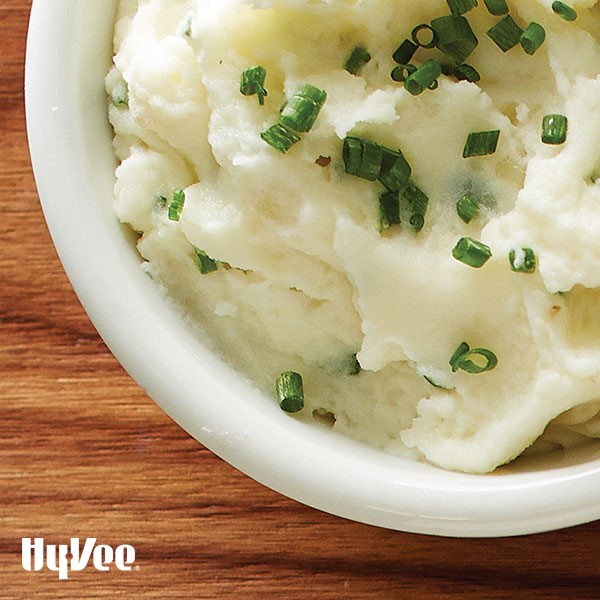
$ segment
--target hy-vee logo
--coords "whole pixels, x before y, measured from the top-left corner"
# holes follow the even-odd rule
[[[45,567],[50,570],[58,573],[58,577],[63,580],[68,579],[69,573],[75,571],[81,571],[87,567],[91,560],[94,568],[99,571],[109,571],[112,565],[120,571],[131,571],[135,558],[135,550],[133,546],[126,544],[120,545],[115,548],[104,544],[96,545],[96,538],[86,538],[84,545],[81,548],[79,538],[71,538],[70,544],[44,544],[44,538],[22,538],[22,568],[28,571],[40,571]]]

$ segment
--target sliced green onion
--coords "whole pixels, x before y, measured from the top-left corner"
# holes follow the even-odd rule
[[[470,25],[468,20],[464,17],[459,15],[446,15],[432,20],[431,25],[437,36],[437,47],[457,64],[462,64],[474,50],[478,44],[478,40]]]
[[[264,86],[266,71],[262,66],[257,65],[249,68],[242,72],[240,83],[240,91],[243,95],[250,96],[256,94],[260,105],[264,105],[264,97],[267,96],[267,92]]]
[[[345,70],[354,75],[357,75],[364,65],[366,65],[372,58],[369,52],[364,48],[360,46],[356,46],[352,51],[348,57],[344,66]]]
[[[503,52],[506,52],[518,44],[519,44],[523,31],[510,15],[507,15],[500,20],[491,28],[487,32],[487,34]]]
[[[457,348],[450,359],[449,363],[451,367],[453,372],[456,372],[459,368],[459,362],[462,356],[469,352],[470,348],[469,344],[465,342],[461,342],[461,343]]]
[[[395,67],[391,72],[391,77],[394,81],[399,82],[405,82],[407,78],[415,72],[416,72],[417,68],[414,64],[402,64]]]
[[[401,221],[400,216],[400,206],[398,193],[392,192],[386,192],[379,197],[379,230],[380,232],[390,227],[390,226],[400,224]]]
[[[401,151],[397,151],[383,147],[383,152],[380,170],[378,176],[378,180],[390,191],[396,192],[403,188],[409,181],[412,171],[411,167],[404,157]]]
[[[458,216],[467,224],[479,214],[480,208],[479,204],[473,196],[469,194],[465,194],[457,201],[456,207]]]
[[[577,13],[571,6],[564,3],[560,1],[554,1],[552,4],[552,8],[553,12],[563,19],[567,21],[573,21],[577,19]]]
[[[310,84],[301,84],[295,93],[285,104],[282,108],[279,120],[281,124],[297,132],[308,132],[312,128],[327,97],[326,92]]]
[[[559,114],[548,114],[543,118],[541,139],[543,143],[551,145],[561,145],[566,141],[568,128],[568,120],[566,116]]]
[[[465,264],[474,268],[481,268],[492,256],[491,250],[488,246],[481,242],[468,237],[462,237],[452,251],[452,256],[457,260]]]
[[[534,251],[530,248],[521,248],[517,249],[512,249],[509,253],[509,261],[512,271],[531,274],[535,272],[537,267],[537,259]]]
[[[345,167],[345,172],[372,181],[377,180],[380,172],[383,159],[383,147],[373,142],[359,138],[349,136],[344,139],[342,155]]]
[[[441,65],[436,59],[430,59],[422,65],[404,81],[404,85],[406,90],[411,94],[416,96],[432,86],[437,80],[437,79],[442,73]]]
[[[400,200],[409,207],[411,214],[409,221],[415,232],[419,232],[423,228],[428,207],[429,199],[427,195],[417,186],[410,181],[406,186],[399,191]]]
[[[498,365],[498,360],[496,356],[491,350],[484,348],[479,348],[471,349],[466,342],[462,342],[453,355],[449,362],[454,373],[460,369],[471,374],[480,374],[494,369]]]
[[[446,0],[452,14],[455,15],[461,15],[465,13],[478,6],[478,0]]]
[[[485,5],[490,13],[495,16],[500,16],[508,14],[509,8],[505,0],[484,0]]]
[[[409,39],[405,39],[395,51],[392,56],[393,60],[397,63],[401,65],[405,65],[409,63],[418,49],[418,45],[414,43]]]
[[[179,189],[174,189],[171,200],[168,206],[168,219],[172,221],[179,221],[184,206],[185,200],[185,194],[183,190]]]
[[[265,142],[278,151],[284,154],[296,143],[300,141],[301,138],[281,124],[277,123],[261,133],[260,136]]]
[[[206,252],[194,246],[194,255],[199,269],[202,274],[207,274],[218,270],[218,263],[213,259],[206,254]]]
[[[454,68],[453,73],[456,78],[460,81],[467,81],[473,83],[480,81],[481,77],[479,72],[475,68],[470,65],[466,64],[462,64]]]
[[[520,37],[520,43],[523,49],[527,54],[532,55],[539,49],[546,39],[546,33],[544,27],[537,23],[531,22]]]
[[[414,28],[411,34],[412,39],[414,44],[420,47],[427,49],[431,49],[436,47],[438,40],[437,33],[430,25],[426,24],[421,24]],[[426,31],[430,37],[429,41],[425,41],[421,39],[423,37],[422,32]]]
[[[277,398],[280,408],[286,412],[291,413],[296,413],[302,410],[304,406],[304,398],[303,383],[301,375],[293,371],[288,371],[280,374],[276,380],[276,390]]]
[[[472,157],[489,155],[496,152],[500,134],[500,130],[491,130],[489,131],[469,132],[463,151],[463,158],[468,158]]]

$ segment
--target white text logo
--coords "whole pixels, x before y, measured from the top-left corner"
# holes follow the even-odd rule
[[[132,565],[135,561],[135,550],[133,546],[127,544],[119,545],[114,549],[110,546],[103,544],[96,545],[96,538],[86,538],[85,543],[81,549],[79,538],[71,538],[70,544],[44,544],[44,538],[22,538],[22,567],[28,571],[41,571],[45,566],[50,570],[58,572],[59,579],[68,579],[69,572],[76,571],[81,571],[87,567],[91,559],[94,568],[99,571],[109,571],[113,562],[115,568],[121,571],[131,571]]]

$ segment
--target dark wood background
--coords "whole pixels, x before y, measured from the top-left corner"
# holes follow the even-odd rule
[[[257,484],[211,454],[164,415],[122,369],[100,339],[79,304],[61,268],[43,220],[29,163],[23,103],[23,69],[30,0],[2,0],[0,8],[0,383],[0,598],[153,598],[404,599],[600,598],[600,522],[542,535],[505,539],[446,539],[393,532],[350,522],[300,505]],[[96,537],[102,543],[135,545],[137,558],[135,571],[100,573],[91,567],[62,582],[52,571],[27,572],[22,569],[20,547],[22,537],[44,537],[48,543],[67,543],[71,537]]]

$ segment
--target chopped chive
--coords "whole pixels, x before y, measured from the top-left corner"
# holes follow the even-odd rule
[[[199,269],[202,274],[207,274],[218,270],[218,266],[217,262],[206,254],[206,252],[194,246],[194,255]]]
[[[510,249],[509,256],[509,261],[512,271],[531,274],[535,272],[537,267],[537,259],[534,251],[530,248]]]
[[[463,151],[463,158],[468,158],[472,157],[489,155],[496,152],[500,134],[500,130],[491,130],[489,131],[469,132]]]
[[[410,182],[399,191],[400,199],[407,205],[411,212],[411,215],[409,221],[415,232],[419,232],[423,228],[429,201],[428,196],[417,186],[414,183]]]
[[[379,197],[379,230],[380,232],[390,227],[401,223],[399,197],[397,192],[386,192]]]
[[[460,81],[467,81],[473,83],[480,81],[481,77],[479,72],[475,68],[470,65],[464,63],[454,68],[453,73],[456,78]]]
[[[257,65],[249,68],[242,72],[240,83],[240,91],[243,95],[250,96],[256,94],[260,105],[264,105],[264,97],[267,96],[267,92],[264,86],[266,71],[262,66]]]
[[[400,82],[405,82],[407,78],[415,72],[416,72],[417,68],[414,64],[402,64],[395,67],[391,72],[391,77],[393,81]]]
[[[302,84],[282,108],[279,121],[283,125],[297,132],[308,132],[313,126],[324,103],[327,96],[326,92],[309,84]]]
[[[414,43],[409,39],[405,39],[395,51],[392,56],[393,60],[397,63],[401,65],[405,65],[409,63],[418,49],[418,45]]]
[[[128,107],[129,103],[129,95],[128,88],[126,83],[123,79],[114,87],[110,96],[110,100],[112,104],[116,107]]]
[[[518,44],[519,44],[523,31],[510,15],[507,15],[500,20],[491,28],[487,32],[487,34],[503,52],[506,52]]]
[[[359,138],[349,136],[344,139],[342,155],[345,167],[345,172],[374,182],[378,177],[381,170],[384,150],[382,146],[373,142]]]
[[[300,137],[279,123],[278,123],[261,132],[260,136],[265,142],[278,151],[284,154],[296,143],[301,139]]]
[[[505,15],[509,13],[509,8],[505,0],[484,0],[485,5],[490,13],[495,16],[501,16]]]
[[[539,49],[546,39],[545,29],[539,23],[531,22],[520,37],[520,43],[523,49],[527,54],[532,55]]]
[[[402,152],[383,147],[383,151],[380,171],[378,175],[378,180],[390,191],[396,192],[403,188],[408,182],[410,178],[412,170],[410,165],[403,156]]]
[[[453,372],[457,371],[459,367],[459,362],[462,356],[469,352],[470,348],[469,344],[465,342],[461,342],[461,343],[457,348],[450,359],[449,363],[451,367]]]
[[[414,43],[419,47],[427,49],[431,49],[437,46],[438,38],[436,31],[428,24],[421,24],[414,28],[411,34],[412,39]],[[422,32],[426,32],[430,36],[428,40],[423,40],[423,36]]]
[[[356,46],[352,51],[348,57],[344,66],[345,70],[354,75],[357,75],[364,65],[366,65],[372,58],[369,52],[364,48],[360,46]]]
[[[564,3],[560,1],[554,1],[552,4],[552,8],[553,12],[563,19],[567,21],[573,21],[577,19],[577,13],[571,6]]]
[[[457,260],[465,264],[474,268],[481,268],[491,258],[492,254],[491,250],[488,246],[481,242],[468,237],[462,237],[452,251],[452,256]]]
[[[175,189],[172,194],[171,200],[168,206],[168,219],[172,221],[179,221],[184,206],[185,200],[185,194],[183,190],[179,189]]]
[[[446,0],[452,14],[455,15],[461,15],[465,13],[478,6],[478,0]]]
[[[437,79],[442,73],[441,65],[436,59],[430,59],[422,65],[404,81],[404,85],[406,90],[411,94],[416,96],[432,86],[437,80]]]
[[[566,116],[558,114],[548,114],[543,118],[541,138],[543,143],[551,145],[561,145],[567,140],[568,120]]]
[[[432,20],[431,25],[437,36],[437,47],[457,64],[462,64],[478,45],[478,40],[470,25],[468,20],[464,17],[459,15],[446,15]]]
[[[469,194],[465,194],[457,201],[456,207],[458,216],[467,224],[479,214],[480,207],[478,201]]]
[[[460,369],[471,374],[480,374],[494,369],[498,365],[498,360],[496,356],[491,350],[484,348],[480,348],[470,349],[470,347],[466,342],[462,342],[453,355],[449,362],[454,373]]]
[[[441,389],[447,390],[452,389],[435,382],[433,379],[426,375],[423,375],[424,379],[431,385],[436,388]]]
[[[301,411],[304,406],[304,398],[303,383],[301,375],[293,371],[288,371],[280,374],[276,380],[276,390],[277,398],[280,408],[286,412],[291,413],[295,413]]]

